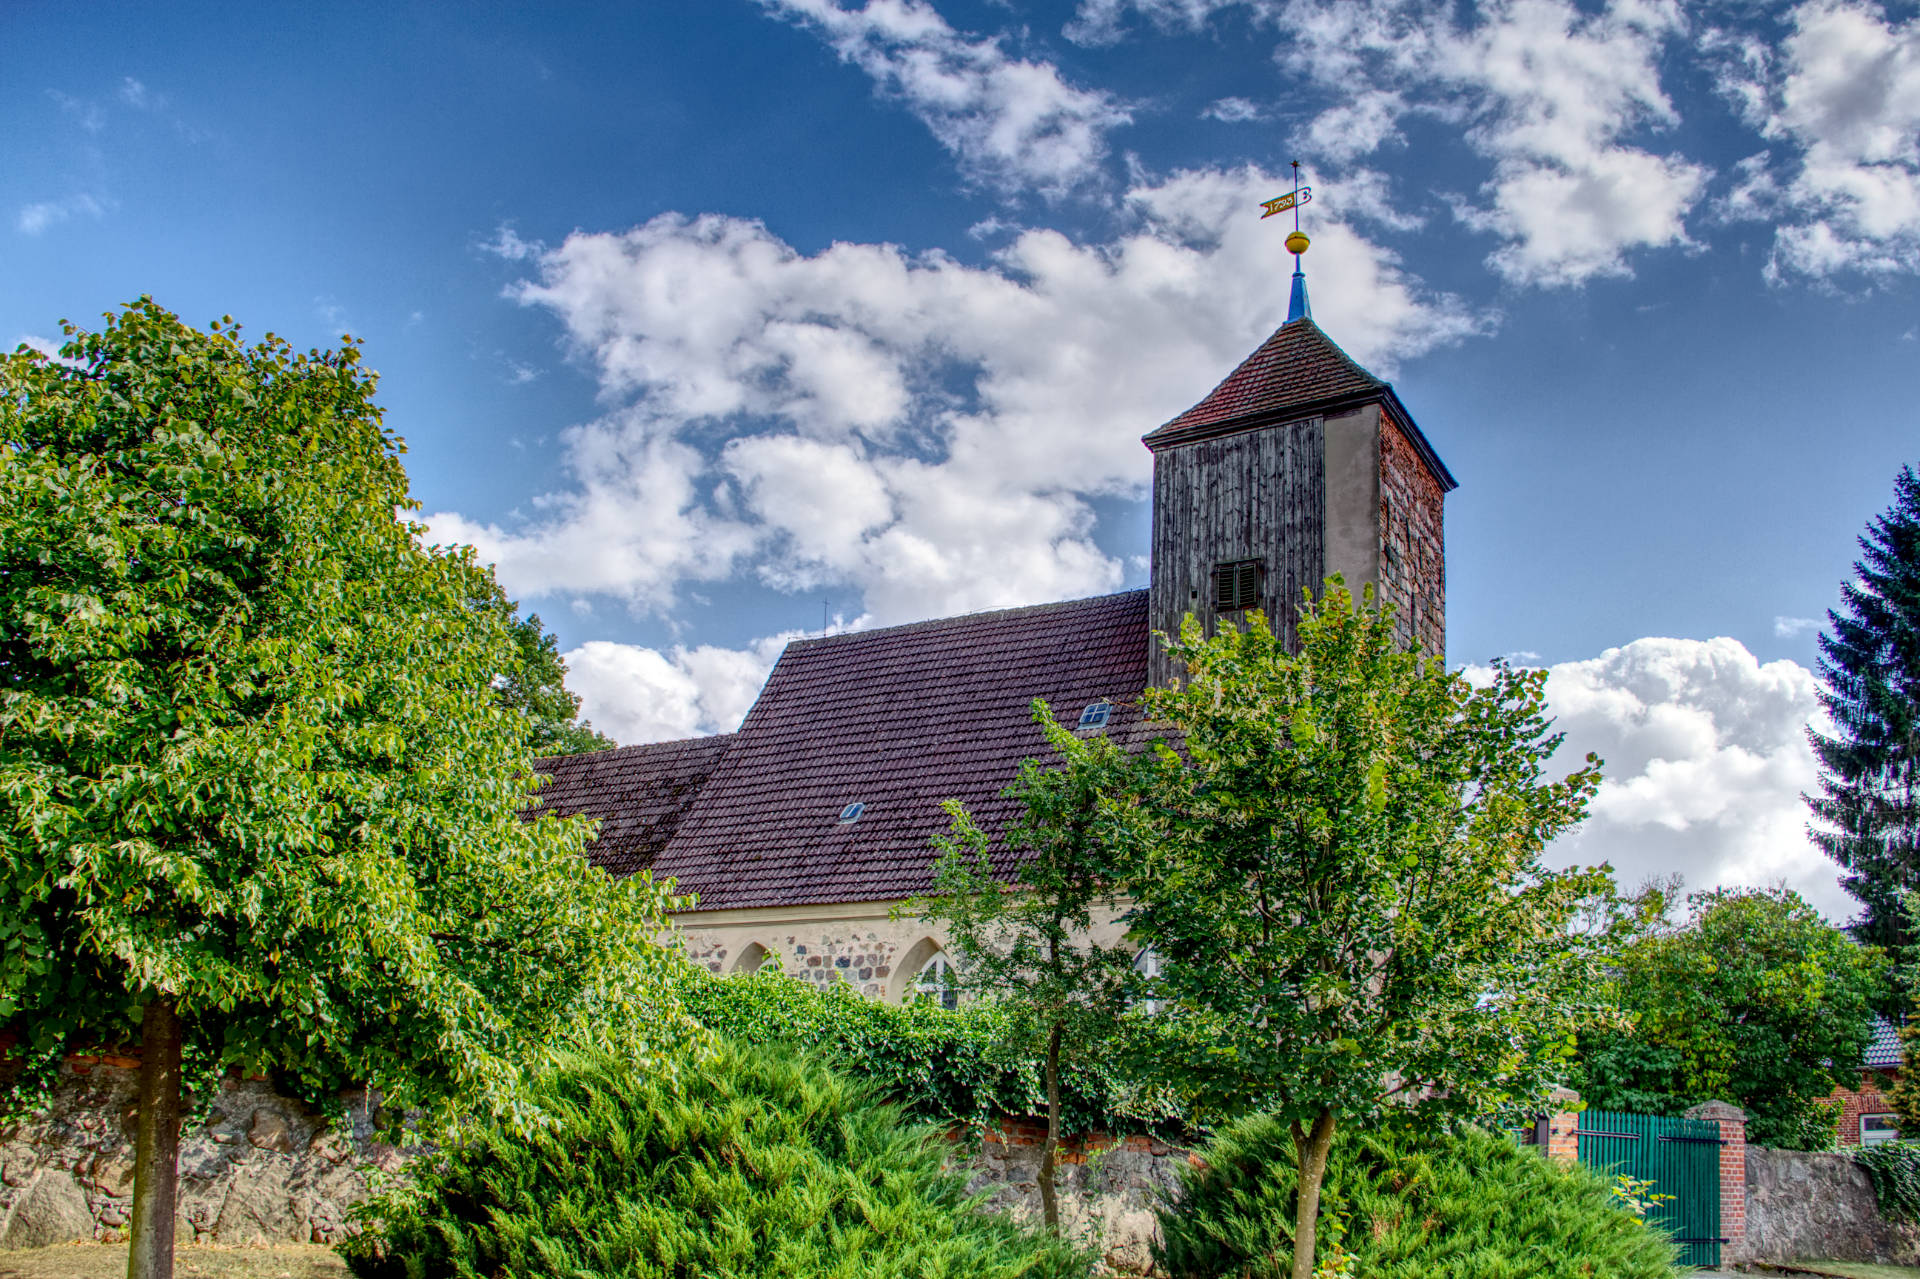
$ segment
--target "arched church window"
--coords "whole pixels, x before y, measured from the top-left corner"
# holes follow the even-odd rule
[[[1158,951],[1150,946],[1143,948],[1137,953],[1133,962],[1134,971],[1142,980],[1149,992],[1157,990],[1163,971],[1163,961]],[[1149,1015],[1155,1015],[1165,1010],[1166,1002],[1156,998],[1149,997],[1136,1001],[1134,1008]]]
[[[944,951],[936,951],[921,967],[916,977],[914,989],[919,995],[933,1000],[948,1009],[957,1009],[959,1001],[959,991],[950,960]]]

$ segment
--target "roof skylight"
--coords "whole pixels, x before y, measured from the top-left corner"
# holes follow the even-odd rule
[[[1111,704],[1103,701],[1090,704],[1084,708],[1080,716],[1077,727],[1082,728],[1092,728],[1107,725],[1112,709]]]
[[[856,801],[847,804],[840,812],[838,819],[839,824],[851,824],[857,821],[863,814],[866,806],[863,801]]]

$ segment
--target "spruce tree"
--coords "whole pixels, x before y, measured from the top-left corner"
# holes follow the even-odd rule
[[[1842,608],[1829,612],[1830,629],[1819,637],[1822,700],[1835,727],[1832,737],[1810,730],[1809,736],[1822,767],[1821,793],[1807,798],[1817,822],[1811,833],[1818,846],[1848,872],[1842,884],[1865,907],[1852,928],[1861,941],[1904,949],[1912,939],[1900,898],[1920,885],[1920,480],[1909,465],[1896,478],[1893,506],[1868,524],[1855,565],[1856,579],[1842,586]]]

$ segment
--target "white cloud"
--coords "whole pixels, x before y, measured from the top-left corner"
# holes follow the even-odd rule
[[[65,114],[73,117],[83,130],[92,133],[98,133],[103,129],[106,121],[105,111],[98,103],[49,89],[47,94]]]
[[[1209,118],[1225,123],[1255,122],[1267,118],[1267,113],[1261,105],[1245,97],[1226,97],[1211,103],[1201,114],[1202,118]]]
[[[1201,31],[1216,12],[1244,5],[1260,16],[1270,16],[1281,6],[1273,0],[1080,0],[1074,19],[1064,29],[1064,35],[1078,43],[1097,46],[1116,42],[1122,37],[1125,14],[1131,9],[1162,30]]]
[[[1126,195],[1137,230],[1107,243],[1079,244],[1052,230],[1022,230],[983,267],[873,244],[838,244],[806,257],[753,221],[668,214],[623,233],[580,233],[532,257],[539,273],[513,290],[522,302],[551,310],[599,372],[604,395],[625,407],[564,437],[569,487],[540,500],[529,521],[484,525],[453,512],[429,517],[437,538],[475,543],[517,598],[612,596],[641,611],[667,610],[685,584],[749,569],[782,590],[851,587],[877,623],[1101,593],[1121,585],[1125,567],[1095,544],[1091,496],[1143,494],[1151,466],[1138,437],[1197,400],[1281,320],[1291,264],[1278,237],[1248,213],[1283,180],[1251,168],[1179,174]],[[1373,189],[1325,187],[1320,239],[1311,256],[1318,317],[1357,359],[1387,373],[1396,359],[1470,334],[1485,322],[1454,299],[1429,295],[1343,218],[1369,212]]]
[[[1775,616],[1773,623],[1773,633],[1776,638],[1792,638],[1819,627],[1819,619],[1787,616]]]
[[[1777,205],[1791,210],[1795,221],[1779,231],[1771,264],[1776,275],[1790,271],[1819,277],[1847,270],[1874,274],[1920,270],[1920,17],[1895,26],[1875,4],[1812,0],[1792,10],[1790,33],[1773,56],[1748,58],[1744,78],[1734,76],[1766,134],[1798,145],[1800,166],[1777,179],[1785,190]],[[1763,216],[1773,205],[1754,210]]]
[[[656,649],[605,641],[591,641],[562,655],[568,666],[567,687],[581,697],[581,715],[624,746],[735,730],[759,692],[777,657],[794,633],[765,638],[745,650],[677,646],[664,653]]]
[[[152,92],[144,83],[132,77],[124,77],[118,92],[119,99],[125,104],[138,110],[150,110],[159,109],[165,105],[165,98]]]
[[[1703,190],[1708,170],[1677,154],[1657,155],[1622,141],[1633,130],[1674,124],[1678,119],[1658,80],[1662,49],[1685,27],[1679,9],[1665,0],[1613,0],[1595,12],[1584,12],[1566,0],[1499,0],[1476,11],[1476,22],[1460,23],[1452,7],[1410,0],[1292,0],[1278,24],[1295,36],[1277,55],[1290,70],[1342,95],[1308,130],[1319,149],[1336,162],[1349,161],[1399,139],[1398,119],[1415,110],[1468,123],[1467,140],[1495,163],[1491,177],[1481,188],[1484,204],[1462,210],[1463,220],[1506,241],[1488,259],[1493,269],[1518,282],[1552,286],[1577,285],[1597,275],[1626,274],[1628,250],[1687,243],[1685,218]]]
[[[926,0],[870,0],[860,9],[845,9],[833,0],[760,0],[768,10],[820,33],[842,58],[868,75],[883,92],[899,97],[957,159],[968,178],[1008,192],[1032,190],[1054,198],[1096,178],[1106,150],[1106,132],[1132,120],[1126,108],[1106,93],[1068,85],[1052,64],[1010,57],[998,39],[969,36],[956,31]]]
[[[22,207],[16,219],[16,227],[22,234],[37,235],[51,227],[77,216],[99,218],[105,214],[105,206],[95,197],[82,193],[60,200],[33,203]]]
[[[1805,734],[1809,723],[1823,722],[1814,674],[1792,661],[1759,662],[1739,641],[1645,638],[1587,659],[1551,666],[1547,700],[1566,741],[1556,761],[1569,767],[1591,750],[1605,759],[1604,782],[1583,828],[1551,850],[1557,864],[1612,862],[1623,885],[1677,871],[1694,887],[1766,885],[1784,880],[1838,922],[1851,917],[1857,907],[1838,886],[1838,869],[1815,848],[1806,834],[1808,815],[1800,794],[1817,788],[1817,767]]]

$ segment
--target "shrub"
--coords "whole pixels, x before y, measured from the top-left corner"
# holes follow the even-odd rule
[[[1920,1145],[1901,1142],[1863,1148],[1854,1153],[1853,1158],[1867,1173],[1873,1185],[1880,1214],[1887,1221],[1920,1225]]]
[[[828,1063],[874,1085],[920,1120],[981,1126],[999,1117],[1044,1117],[1046,1105],[1039,1057],[1013,1048],[1005,1014],[988,1003],[971,1003],[953,1011],[927,1000],[899,1006],[861,997],[846,983],[820,989],[767,965],[754,973],[721,978],[696,969],[678,983],[686,1012],[715,1032],[750,1044],[793,1043],[818,1052]],[[1139,1046],[1116,1042],[1108,1052],[1085,1054],[1083,1063],[1062,1072],[1064,1134],[1147,1132],[1179,1138],[1189,1130],[1178,1105],[1162,1092],[1138,1082],[1123,1063],[1139,1056]],[[1156,1019],[1141,1017],[1121,1033],[1136,1038],[1162,1033]]]
[[[553,1121],[528,1136],[494,1125],[469,1129],[413,1181],[356,1209],[369,1229],[340,1248],[352,1271],[365,1279],[487,1279],[493,1276],[646,1279],[657,1276],[901,1276],[1053,1279],[1086,1274],[1086,1259],[1001,1217],[976,1211],[962,1176],[942,1169],[949,1146],[932,1129],[904,1124],[899,1108],[875,1100],[872,1091],[803,1056],[722,1044],[710,1059],[689,1064],[677,1081],[664,1081],[605,1055],[581,1055],[535,1084],[536,1100]]]
[[[1472,1128],[1458,1132],[1419,1135],[1378,1131],[1347,1132],[1335,1138],[1321,1218],[1322,1266],[1338,1255],[1323,1242],[1332,1238],[1351,1273],[1379,1279],[1661,1279],[1674,1275],[1675,1248],[1661,1235],[1612,1202],[1608,1183],[1585,1168],[1561,1166],[1498,1135]],[[1179,1279],[1219,1276],[1254,1279],[1290,1274],[1295,1170],[1292,1138],[1285,1124],[1260,1116],[1228,1127],[1202,1152],[1205,1165],[1181,1169],[1178,1198],[1159,1212],[1163,1241],[1155,1250],[1160,1270]]]

